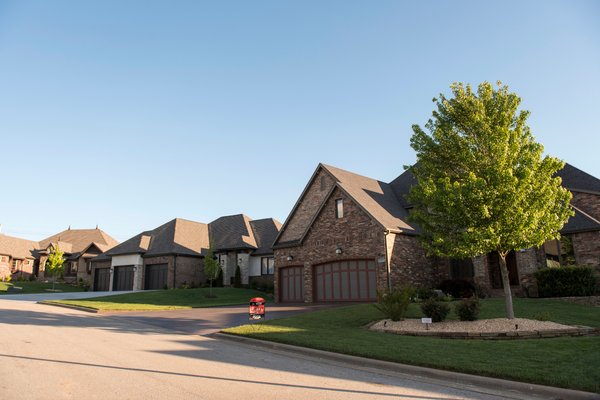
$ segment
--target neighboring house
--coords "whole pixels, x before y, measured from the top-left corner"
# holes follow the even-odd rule
[[[141,233],[93,259],[91,263],[92,267],[92,289],[96,291],[139,290],[162,289],[166,286],[180,288],[185,284],[189,286],[206,283],[203,259],[208,249],[211,238],[215,240],[215,255],[223,266],[223,280],[225,285],[232,284],[236,266],[241,265],[243,283],[248,283],[250,279],[264,280],[269,278],[268,271],[261,277],[260,264],[264,258],[272,260],[273,252],[269,248],[281,225],[273,219],[267,219],[254,221],[244,215],[240,214],[220,218],[208,224],[201,223],[177,218],[153,230]],[[273,282],[273,269],[270,270],[270,282]]]
[[[21,275],[27,278],[35,272],[35,268],[39,265],[39,260],[36,259],[36,251],[40,243],[4,235],[0,235],[0,281],[8,276],[14,279]]]
[[[501,295],[499,282],[499,265],[493,254],[458,260],[426,256],[426,252],[417,242],[417,237],[422,231],[417,225],[405,222],[411,206],[404,196],[416,182],[408,170],[388,184],[323,164],[319,164],[273,243],[275,263],[275,301],[376,301],[375,290],[410,283],[418,287],[436,287],[444,279],[461,278],[480,285],[495,295]],[[600,251],[600,180],[593,177],[567,164],[558,174],[563,178],[563,185],[574,193],[572,204],[576,214],[560,233],[572,239],[575,263],[598,266]],[[533,284],[532,272],[549,264],[548,260],[560,257],[565,251],[555,251],[556,255],[543,247],[539,249],[526,249],[512,254],[508,261],[514,291],[521,291],[521,283],[528,288]]]
[[[90,279],[91,267],[89,261],[94,257],[115,246],[118,242],[98,228],[94,229],[72,229],[68,229],[41,241],[37,242],[0,235],[0,277],[5,276],[7,267],[16,279],[20,274],[27,278],[32,274],[40,278],[45,277],[45,264],[52,248],[58,247],[64,254],[65,260],[63,273],[65,280],[77,280],[81,279],[88,283]]]
[[[281,223],[271,218],[258,220],[253,220],[242,214],[220,217],[209,224],[210,237],[215,239],[215,254],[219,262],[223,267],[223,278],[225,284],[233,284],[236,267],[240,265],[242,283],[247,284],[252,280],[262,283],[274,284],[274,254],[270,247],[281,227]]]

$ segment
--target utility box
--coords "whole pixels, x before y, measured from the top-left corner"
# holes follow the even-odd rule
[[[250,300],[249,311],[249,320],[265,320],[265,301],[263,298],[257,297]]]

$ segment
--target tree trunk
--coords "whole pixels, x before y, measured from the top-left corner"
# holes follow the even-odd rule
[[[512,298],[511,290],[510,285],[509,275],[506,263],[506,254],[504,255],[498,250],[499,258],[500,270],[504,289],[506,308],[506,313],[507,319],[514,319],[514,314]]]

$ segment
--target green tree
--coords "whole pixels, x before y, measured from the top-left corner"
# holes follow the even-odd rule
[[[237,265],[234,277],[234,288],[240,288],[242,287],[241,270],[239,265]]]
[[[217,261],[214,256],[215,244],[214,239],[210,240],[209,248],[205,257],[204,258],[204,268],[205,274],[207,278],[210,282],[210,287],[209,296],[212,297],[212,285],[214,280],[218,277],[222,267]]]
[[[56,248],[52,248],[49,256],[46,262],[45,267],[46,265],[46,270],[53,278],[53,291],[56,278],[56,276],[62,274],[64,270],[64,265],[65,259],[63,258],[63,254],[60,250],[57,244]]]
[[[420,242],[430,255],[458,258],[469,257],[494,251],[498,252],[506,302],[507,318],[514,319],[514,314],[506,258],[510,251],[542,245],[546,239],[561,237],[558,232],[573,213],[569,206],[571,194],[561,186],[561,179],[552,175],[564,166],[564,162],[549,156],[543,157],[543,146],[535,141],[526,122],[531,112],[523,110],[517,111],[522,100],[499,82],[497,91],[487,82],[480,84],[476,93],[467,85],[454,83],[451,87],[454,97],[449,99],[442,95],[433,101],[437,106],[437,110],[425,126],[431,134],[425,133],[418,125],[414,125],[411,146],[417,153],[417,164],[408,167],[419,183],[411,188],[408,200],[416,206],[411,210],[409,221],[416,223],[427,232],[420,237]]]

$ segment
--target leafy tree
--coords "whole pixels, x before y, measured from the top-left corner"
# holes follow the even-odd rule
[[[63,254],[60,250],[57,244],[56,248],[52,248],[49,256],[46,262],[46,270],[53,278],[53,289],[54,291],[54,286],[57,275],[61,275],[64,270],[64,265],[65,259],[63,258]]]
[[[433,101],[437,106],[437,110],[425,126],[431,134],[425,133],[418,125],[414,125],[411,146],[417,153],[417,164],[408,167],[419,183],[411,188],[408,200],[415,205],[411,211],[409,221],[419,224],[426,232],[419,239],[429,255],[459,258],[496,251],[499,256],[501,273],[506,301],[507,318],[514,319],[514,314],[506,258],[510,251],[542,245],[547,239],[560,237],[558,231],[573,213],[568,205],[572,194],[561,186],[561,179],[552,175],[564,166],[564,162],[549,156],[543,157],[543,146],[535,141],[526,122],[531,112],[523,110],[518,111],[521,100],[498,81],[498,91],[486,82],[480,85],[476,93],[467,85],[454,83],[451,87],[454,97],[449,99],[442,95]]]
[[[237,265],[234,277],[234,288],[240,288],[242,287],[241,270],[239,265]]]
[[[215,244],[214,239],[210,240],[209,248],[205,257],[204,258],[204,270],[207,277],[210,281],[210,287],[209,296],[212,297],[212,285],[214,280],[219,276],[219,272],[221,271],[222,267],[217,261],[214,256]]]

